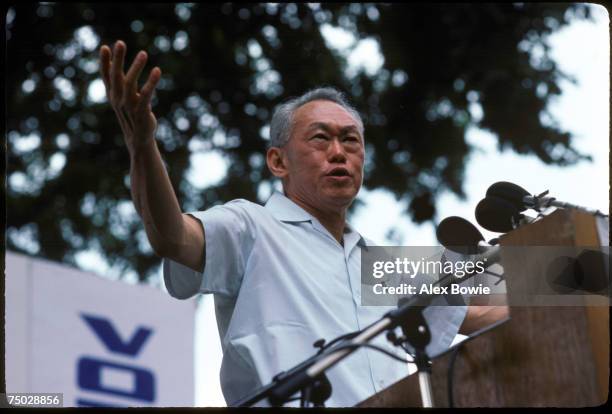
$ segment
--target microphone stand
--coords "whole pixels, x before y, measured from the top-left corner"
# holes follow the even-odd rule
[[[539,212],[542,208],[555,207],[563,209],[573,209],[581,211],[594,216],[607,217],[609,216],[597,209],[593,209],[558,200],[554,197],[545,197],[550,192],[547,190],[539,195],[529,196],[525,196],[523,199],[523,203],[529,208],[531,208]]]
[[[331,385],[324,375],[325,371],[333,366],[384,331],[388,331],[393,339],[393,331],[397,326],[402,327],[405,338],[400,338],[400,342],[410,342],[418,353],[416,359],[419,375],[423,404],[433,405],[430,380],[431,364],[424,350],[431,337],[430,333],[422,313],[422,309],[429,305],[434,297],[441,296],[441,292],[430,295],[415,295],[399,301],[398,308],[388,312],[380,319],[357,333],[352,337],[339,342],[327,351],[318,353],[299,364],[287,372],[282,372],[274,377],[271,383],[259,389],[251,395],[236,402],[232,406],[250,406],[266,398],[274,406],[280,406],[286,403],[296,392],[301,391],[302,404],[307,405],[312,397],[314,392],[316,403],[320,404],[331,395]],[[446,282],[440,285],[449,288],[453,283],[453,275],[449,275],[437,282]],[[464,281],[472,277],[477,273],[471,273],[460,279]],[[327,394],[327,383],[329,387]]]
[[[332,387],[325,373],[321,373],[318,377],[313,379],[313,381],[301,390],[300,405],[302,408],[311,406],[316,407],[325,407],[324,403],[331,395],[332,391]]]
[[[422,403],[424,408],[434,408],[433,393],[431,382],[431,362],[425,350],[431,339],[431,333],[426,320],[423,315],[424,307],[411,306],[406,313],[400,324],[404,337],[398,338],[390,331],[387,336],[393,344],[401,346],[406,352],[410,353],[410,350],[404,345],[409,344],[414,350],[414,362],[417,368],[421,398]],[[401,299],[400,304],[404,303],[406,299]]]

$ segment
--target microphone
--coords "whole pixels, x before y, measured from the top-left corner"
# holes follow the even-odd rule
[[[460,254],[473,256],[473,260],[477,261],[481,260],[487,262],[489,265],[500,262],[500,246],[493,246],[485,241],[481,232],[469,221],[457,216],[450,216],[441,221],[436,230],[436,235],[440,243],[446,248],[452,251]],[[496,243],[498,239],[493,239]]]
[[[486,190],[486,196],[490,196],[499,198],[512,204],[520,213],[528,208],[525,202],[525,197],[530,197],[530,194],[524,188],[509,182],[501,181],[493,184]]]
[[[608,297],[610,281],[606,264],[609,264],[610,260],[609,253],[599,250],[585,249],[577,257],[565,256],[559,256],[549,264],[546,270],[546,279],[550,287],[554,289],[557,293],[568,294],[576,292],[581,293],[598,294]]]
[[[478,223],[486,229],[495,232],[506,233],[516,228],[522,223],[529,223],[535,220],[522,214],[519,209],[512,203],[496,196],[488,195],[480,201],[476,207],[475,215]]]
[[[436,237],[441,244],[448,249],[464,255],[477,254],[476,246],[481,242],[484,242],[484,238],[480,231],[469,221],[457,216],[449,216],[441,221],[436,228]]]
[[[565,209],[571,208],[585,212],[589,214],[607,217],[605,214],[597,210],[560,201],[553,197],[545,197],[549,192],[548,190],[538,195],[531,196],[528,191],[517,185],[509,182],[501,181],[493,184],[487,189],[486,195],[500,198],[511,204],[520,212],[526,209],[532,209],[539,212],[543,209],[550,207],[555,207]]]

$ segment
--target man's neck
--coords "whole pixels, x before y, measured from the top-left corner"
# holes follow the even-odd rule
[[[343,246],[343,236],[346,224],[346,212],[347,208],[328,209],[316,208],[305,202],[299,199],[299,197],[294,197],[284,194],[290,199],[297,204],[314,217],[320,222],[322,226],[326,228],[331,235]]]

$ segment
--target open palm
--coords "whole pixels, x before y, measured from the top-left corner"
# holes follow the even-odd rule
[[[128,149],[132,154],[141,146],[145,145],[154,139],[155,131],[157,127],[157,120],[151,108],[151,101],[154,90],[161,76],[161,70],[157,67],[152,69],[147,80],[142,88],[138,89],[138,79],[147,61],[147,53],[140,50],[126,74],[123,69],[126,50],[126,45],[121,41],[117,41],[112,52],[108,46],[104,45],[100,48],[100,70],[106,89],[107,96],[120,124]]]

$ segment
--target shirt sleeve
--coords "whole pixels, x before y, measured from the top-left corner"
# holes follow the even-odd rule
[[[431,334],[431,339],[425,350],[429,358],[434,358],[444,352],[450,347],[460,328],[465,318],[467,311],[466,300],[468,300],[468,296],[446,294],[441,296],[433,297],[430,304],[423,311],[423,315]],[[412,281],[418,286],[436,282],[440,275],[428,275],[420,272]],[[446,249],[439,257],[437,255],[430,257],[442,262],[449,261],[456,262],[465,258]],[[409,350],[413,350],[412,346],[408,346]]]
[[[430,342],[426,345],[425,350],[429,358],[435,358],[449,349],[458,333],[467,313],[467,306],[463,305],[436,305],[439,299],[434,299],[431,306],[426,307],[423,311],[423,316],[429,329],[431,335]],[[414,347],[410,344],[406,345],[411,354],[414,354]],[[402,333],[399,330],[395,333]]]
[[[200,271],[195,271],[170,259],[164,258],[163,263],[163,272],[164,282],[170,295],[179,299],[186,299],[198,293],[211,293],[234,297],[238,294],[242,280],[246,263],[251,251],[255,237],[255,227],[249,211],[249,202],[245,200],[235,200],[222,205],[213,207],[206,211],[188,213],[201,222],[205,232],[205,257],[204,268]]]
[[[430,342],[426,347],[426,353],[430,358],[434,358],[448,349],[456,336],[465,318],[467,311],[467,306],[463,305],[448,306],[440,305],[438,306],[434,305],[426,308],[423,312],[424,317],[429,327],[432,336]]]
[[[465,295],[452,295],[448,294],[434,298],[429,306],[423,311],[423,315],[429,327],[432,336],[429,344],[426,348],[426,353],[431,359],[446,351],[450,347],[460,328],[464,320],[467,313],[467,306],[465,305],[469,300],[469,296]],[[450,261],[455,263],[466,258],[445,248],[439,260],[443,262]]]

